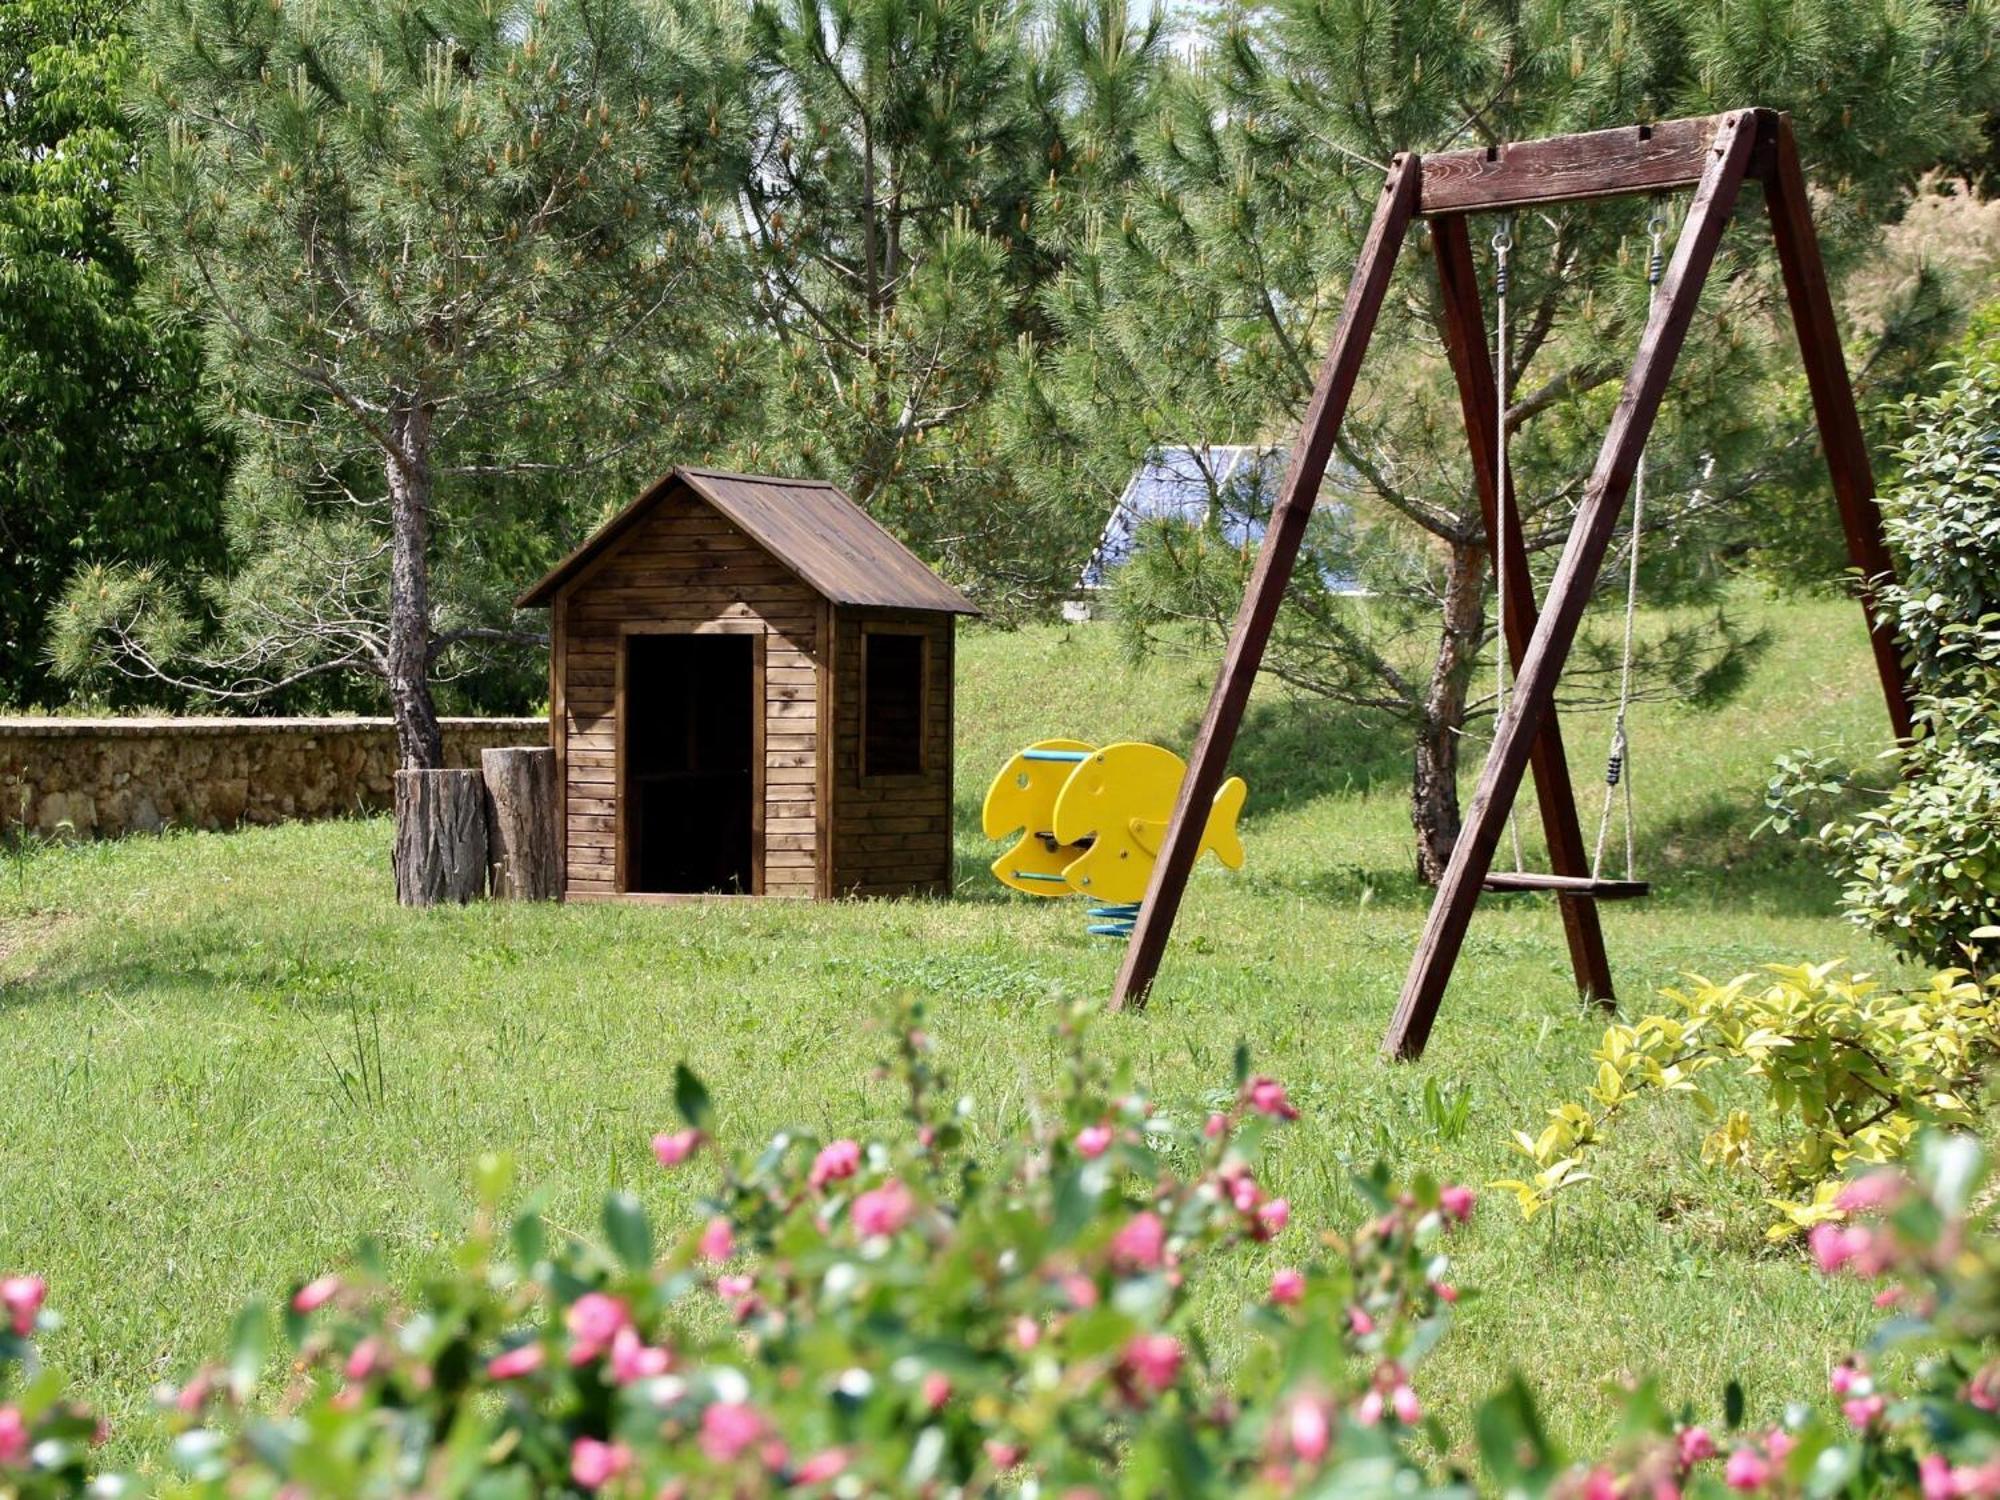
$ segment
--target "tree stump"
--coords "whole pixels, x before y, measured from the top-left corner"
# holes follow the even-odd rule
[[[487,838],[491,895],[500,899],[551,900],[559,898],[555,757],[553,749],[544,747],[487,748],[480,753],[486,797]]]
[[[398,770],[395,774],[395,830],[393,860],[398,900],[405,906],[425,906],[447,902],[465,903],[483,896],[487,877],[487,840],[484,781],[479,770]]]

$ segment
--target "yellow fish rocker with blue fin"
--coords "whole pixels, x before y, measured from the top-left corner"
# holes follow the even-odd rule
[[[982,815],[986,836],[999,839],[1021,829],[1020,839],[991,868],[1004,885],[1036,895],[1082,894],[1092,900],[1090,933],[1129,937],[1164,838],[1187,767],[1174,752],[1143,742],[1120,742],[1100,748],[1074,740],[1044,740],[1012,757],[989,789]],[[1216,792],[1196,855],[1212,852],[1228,869],[1241,869],[1245,856],[1237,825],[1248,793],[1243,779],[1233,776]]]

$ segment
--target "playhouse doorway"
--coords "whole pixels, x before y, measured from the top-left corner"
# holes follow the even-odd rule
[[[623,790],[619,805],[627,892],[755,894],[758,889],[755,852],[758,747],[762,697],[756,636],[738,633],[633,633],[624,638],[622,713]]]

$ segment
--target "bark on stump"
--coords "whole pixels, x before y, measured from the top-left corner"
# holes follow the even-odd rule
[[[491,894],[499,899],[554,900],[559,896],[556,826],[556,783],[554,750],[546,747],[485,748],[480,755],[486,795],[486,821]]]
[[[483,896],[487,875],[487,838],[483,776],[478,770],[398,770],[395,774],[395,829],[393,862],[399,903],[409,906],[425,906],[447,902],[467,903]]]

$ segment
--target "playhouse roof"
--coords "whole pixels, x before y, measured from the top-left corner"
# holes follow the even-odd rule
[[[835,604],[977,615],[978,609],[829,481],[743,474],[678,465],[600,528],[517,601],[520,608],[550,606],[557,591],[631,530],[678,484],[701,497],[820,594]]]

